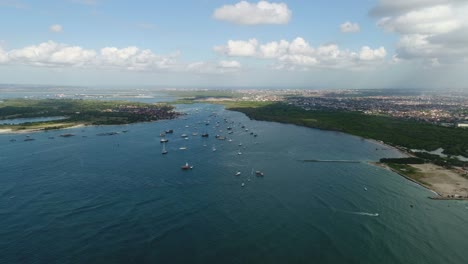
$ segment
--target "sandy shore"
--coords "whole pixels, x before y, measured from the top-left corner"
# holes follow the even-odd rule
[[[436,196],[428,198],[434,199],[449,200],[468,200],[468,179],[460,175],[457,171],[441,167],[430,163],[422,164],[411,164],[410,166],[418,170],[418,179],[413,178],[389,167],[386,164],[377,162],[370,162],[370,164],[378,166],[392,171],[421,186],[433,191]]]
[[[43,132],[45,131],[44,128],[35,128],[33,129],[24,129],[20,130],[6,129],[0,129],[0,134],[21,134],[30,133]],[[83,127],[86,125],[84,124],[77,124],[77,125],[66,127],[58,129],[57,130],[67,129],[71,129],[76,128]],[[59,126],[64,124],[54,124],[54,126]]]
[[[454,170],[447,169],[430,163],[424,164],[413,164],[409,166],[417,169],[421,172],[423,176],[421,179],[422,180],[430,185],[430,189],[434,190],[436,192],[441,196],[447,198],[461,198],[468,199],[468,179],[462,176]]]

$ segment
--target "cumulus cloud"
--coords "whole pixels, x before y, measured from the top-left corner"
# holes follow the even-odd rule
[[[48,41],[37,45],[33,45],[18,49],[7,51],[0,49],[0,62],[5,63],[52,67],[85,67],[121,69],[136,71],[147,71],[174,68],[178,67],[177,60],[178,54],[168,55],[158,55],[147,49],[143,50],[133,46],[124,48],[108,47],[103,48],[98,51],[91,49],[85,49],[78,46],[74,46]]]
[[[63,28],[62,26],[58,24],[53,24],[55,25],[51,25],[49,28],[49,31],[56,33],[59,33],[63,32]]]
[[[224,46],[217,46],[213,49],[222,54],[233,57],[252,57],[273,60],[278,64],[274,67],[283,69],[286,68],[291,69],[298,66],[302,69],[306,67],[344,68],[349,67],[352,69],[361,68],[370,64],[383,63],[387,53],[384,47],[373,49],[367,46],[362,47],[360,51],[355,52],[345,49],[341,49],[335,44],[327,44],[316,47],[312,47],[305,39],[298,37],[291,41],[283,40],[270,42],[261,44],[255,39],[251,39],[247,41],[231,40]],[[245,46],[249,45],[248,52],[232,52],[234,47]],[[232,45],[235,44],[242,43],[242,45]],[[248,49],[239,49],[243,51]]]
[[[241,63],[235,60],[223,60],[216,62],[207,62],[203,61],[191,63],[185,63],[179,61],[180,54],[177,52],[173,54],[160,55],[155,53],[148,49],[141,49],[135,46],[131,46],[122,48],[114,47],[105,47],[98,50],[90,49],[86,49],[79,46],[73,46],[52,41],[48,41],[39,44],[17,49],[5,50],[0,46],[0,64],[7,65],[18,64],[39,67],[48,67],[61,69],[67,67],[96,69],[105,70],[122,70],[144,72],[159,72],[161,71],[207,73],[227,73],[236,72],[242,69]]]
[[[256,54],[256,50],[258,45],[258,41],[255,39],[251,39],[247,41],[240,41],[242,40],[237,41],[231,40],[228,41],[227,45],[223,46],[215,46],[214,49],[216,52],[225,54],[229,56],[252,56]]]
[[[233,5],[225,5],[215,10],[213,16],[215,19],[222,20],[238,24],[248,25],[267,24],[287,24],[291,18],[292,12],[285,3],[271,3],[267,1],[260,1],[257,3],[251,3],[246,1],[242,1]]]
[[[340,25],[340,28],[341,32],[346,33],[353,33],[360,32],[360,27],[358,23],[353,23],[348,21]]]
[[[439,65],[449,63],[462,62],[468,58],[468,16],[468,1],[462,0],[416,0],[412,1],[400,0],[381,0],[376,7],[371,10],[371,14],[378,18],[377,25],[387,31],[397,33],[400,38],[397,44],[396,54],[396,58],[400,60],[421,60],[427,62],[428,65]]]

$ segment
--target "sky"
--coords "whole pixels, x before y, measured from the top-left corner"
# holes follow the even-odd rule
[[[68,0],[0,0],[0,83],[90,86],[136,86],[203,88],[272,88],[353,89],[391,88],[468,89],[468,0],[326,0],[306,1],[302,0],[280,1],[177,0],[169,1]]]

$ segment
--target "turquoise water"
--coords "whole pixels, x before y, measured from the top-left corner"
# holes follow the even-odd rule
[[[26,135],[0,135],[0,263],[467,263],[466,240],[468,233],[468,204],[463,202],[430,200],[431,192],[393,173],[366,163],[384,157],[397,157],[399,153],[385,147],[350,135],[268,122],[251,121],[242,114],[223,110],[219,105],[189,105],[178,108],[188,114],[181,119],[123,126],[104,126],[65,130],[76,135],[68,138],[57,137],[65,131],[28,134],[36,140],[24,142]],[[159,134],[167,129],[174,129],[175,133],[167,136],[169,154],[162,156]],[[226,119],[233,123],[232,142],[215,140],[214,134],[226,135]],[[302,159],[358,160],[363,163],[304,163]],[[264,178],[251,177],[252,169],[264,171]],[[193,170],[183,172],[180,168],[186,161],[194,166]],[[111,136],[96,136],[99,132],[121,132]],[[246,126],[250,132],[241,131],[239,122]],[[205,131],[211,134],[208,139],[199,137]],[[179,136],[184,133],[189,135],[188,141]],[[210,119],[210,126],[199,123]],[[238,169],[243,173],[239,177],[234,176]],[[250,131],[260,135],[254,139]],[[178,150],[183,145],[188,150]],[[212,151],[213,144],[218,151]]]

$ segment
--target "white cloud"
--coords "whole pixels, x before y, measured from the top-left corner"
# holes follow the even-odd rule
[[[238,69],[241,68],[241,64],[237,61],[233,60],[229,61],[225,60],[223,60],[219,62],[218,65],[220,68],[234,69]]]
[[[385,30],[398,34],[400,38],[397,44],[396,57],[398,61],[405,60],[420,60],[434,66],[448,63],[463,62],[468,56],[468,1],[462,0],[416,0],[412,1],[400,0],[381,0],[377,6],[371,12],[372,15],[380,17],[376,24]]]
[[[452,7],[444,5],[445,6],[435,6],[409,12],[398,16],[390,17],[385,17],[379,20],[378,25],[389,31],[391,31],[406,34],[431,34],[446,33],[455,30],[461,26],[461,21],[458,20]]]
[[[71,46],[64,44],[57,43],[53,41],[49,41],[43,43],[9,51],[0,50],[0,62],[5,63],[53,67],[75,67],[102,68],[121,69],[135,71],[148,71],[175,68],[179,67],[178,63],[176,60],[179,55],[178,53],[170,55],[158,55],[147,49],[143,50],[133,46],[121,49],[114,47],[106,47],[98,51],[77,46]]]
[[[185,63],[178,60],[180,55],[179,52],[173,54],[159,55],[154,53],[148,49],[143,49],[133,46],[123,48],[111,47],[105,47],[98,50],[90,49],[86,49],[79,46],[74,46],[48,41],[37,45],[33,45],[22,48],[6,51],[0,45],[0,64],[9,65],[25,65],[39,67],[48,67],[58,69],[62,69],[68,67],[93,69],[102,70],[120,70],[144,72],[181,72],[210,73],[219,74],[236,72],[242,69],[241,63],[235,60],[222,60],[218,62],[203,62]]]
[[[264,24],[287,24],[291,18],[292,12],[285,3],[272,3],[265,1],[260,1],[257,3],[251,3],[244,1],[238,3],[233,5],[225,5],[215,10],[213,16],[215,19],[227,21],[239,24],[249,25]]]
[[[229,56],[253,56],[256,54],[256,50],[258,45],[258,41],[255,39],[251,39],[247,41],[239,41],[229,40],[226,46],[215,46],[214,49],[216,52],[225,54]]]
[[[345,49],[341,49],[335,44],[322,45],[315,48],[310,45],[307,41],[300,37],[291,41],[283,40],[260,44],[254,39],[247,41],[243,41],[239,40],[235,41],[231,40],[224,46],[216,46],[214,50],[230,57],[251,57],[263,59],[270,59],[279,64],[274,67],[284,69],[291,69],[295,67],[315,67],[338,68],[345,68],[354,69],[361,68],[370,64],[383,63],[387,54],[384,47],[373,49],[367,46],[362,47],[359,52],[353,52]],[[233,49],[246,46],[250,48],[245,48]],[[243,51],[248,50],[248,52]]]
[[[381,60],[385,59],[386,55],[387,55],[386,51],[384,47],[380,47],[380,48],[374,50],[367,46],[365,46],[361,48],[359,55],[360,60],[367,61]]]
[[[353,33],[360,32],[360,27],[358,23],[353,23],[348,21],[340,25],[340,28],[341,32],[346,33]]]
[[[58,24],[53,24],[55,25],[51,25],[49,28],[49,31],[56,33],[59,33],[63,32],[63,28],[62,26]]]

